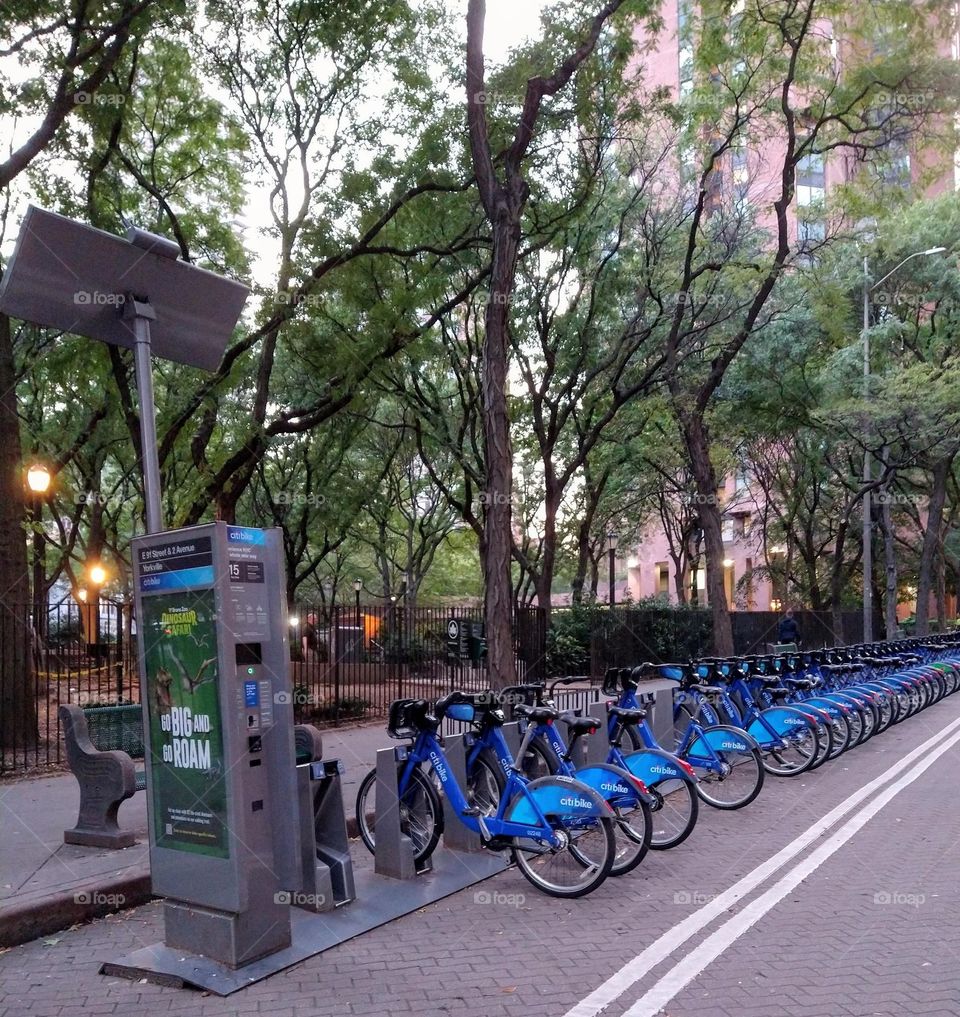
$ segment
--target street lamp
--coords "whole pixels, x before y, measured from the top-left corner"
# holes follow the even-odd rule
[[[44,495],[48,490],[51,483],[51,474],[47,467],[41,463],[34,463],[29,468],[27,472],[27,481],[29,489],[36,495]]]
[[[607,533],[607,547],[609,559],[609,603],[611,607],[615,604],[615,555],[619,539],[617,533],[612,531]]]
[[[363,583],[362,579],[356,578],[353,583],[355,594],[356,622],[357,627],[361,630],[361,639],[362,637],[362,625],[360,599]]]
[[[869,424],[865,412],[864,435],[864,456],[863,479],[865,487],[863,509],[863,642],[868,643],[873,642],[872,537],[872,514],[870,486],[872,474],[869,444]],[[863,349],[863,392],[865,404],[870,400],[870,369],[869,320],[870,294],[914,258],[944,253],[947,248],[939,246],[917,251],[905,258],[877,282],[870,285],[869,257],[865,255],[863,261],[863,329],[862,333]]]
[[[100,654],[100,590],[109,577],[107,571],[100,561],[94,561],[87,566],[87,577],[92,588],[91,607],[91,641],[96,647],[96,653]]]
[[[32,580],[33,588],[33,623],[37,639],[42,640],[46,638],[47,618],[47,609],[45,585],[45,535],[43,529],[43,502],[50,488],[52,478],[49,470],[43,463],[35,462],[29,467],[26,477],[28,489],[31,493],[31,511],[33,526]]]

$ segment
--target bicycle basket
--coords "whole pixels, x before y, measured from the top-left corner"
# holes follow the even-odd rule
[[[387,732],[390,737],[398,739],[408,739],[416,737],[425,725],[425,718],[428,704],[424,700],[406,699],[399,699],[392,702],[389,709],[387,728]]]
[[[498,694],[500,705],[504,710],[508,720],[514,720],[513,708],[518,705],[537,706],[541,704],[545,687],[541,684],[525,684],[516,686],[504,687]]]
[[[601,689],[602,694],[606,696],[617,697],[622,690],[621,679],[621,668],[608,668],[605,673]]]

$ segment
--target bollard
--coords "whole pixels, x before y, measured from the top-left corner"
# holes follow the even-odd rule
[[[397,879],[411,879],[420,873],[430,871],[432,867],[429,857],[416,864],[411,839],[402,832],[398,788],[398,763],[407,750],[403,747],[380,749],[377,754],[375,837],[376,843],[374,871],[378,874]]]
[[[464,824],[453,808],[448,797],[443,795],[444,821],[443,843],[449,849],[465,852],[478,852],[483,850],[480,836]],[[474,736],[468,735],[453,735],[446,737],[444,749],[451,775],[462,789],[467,789],[466,757],[467,742]]]

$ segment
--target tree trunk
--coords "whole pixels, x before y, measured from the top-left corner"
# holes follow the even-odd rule
[[[697,414],[684,414],[682,418],[683,433],[699,498],[699,512],[706,558],[706,592],[712,615],[714,639],[714,652],[719,656],[732,656],[734,652],[732,625],[724,584],[723,567],[724,552],[722,530],[722,519],[717,492],[717,478],[709,453],[709,441],[704,422]]]
[[[918,573],[915,635],[923,636],[928,635],[930,598],[933,590],[935,561],[939,545],[948,478],[956,452],[954,450],[936,462],[933,467],[931,492],[928,504]]]
[[[24,523],[25,513],[19,421],[17,410],[15,363],[9,317],[0,313],[0,588],[3,592],[0,598],[0,749],[5,751],[35,747],[38,738],[36,697],[34,688],[31,647],[29,571]]]
[[[488,674],[495,689],[516,684],[512,634],[513,608],[511,573],[512,551],[512,453],[507,395],[507,380],[509,357],[509,302],[512,291],[520,237],[519,212],[514,216],[505,198],[500,198],[494,224],[491,284],[485,319],[482,390],[484,423],[484,450],[486,473],[485,555],[483,565]]]

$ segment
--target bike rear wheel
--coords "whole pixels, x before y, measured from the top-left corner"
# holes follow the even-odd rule
[[[613,819],[608,817],[596,819],[591,825],[574,828],[565,826],[561,817],[548,817],[561,843],[555,848],[528,842],[513,846],[513,857],[522,875],[534,886],[551,896],[562,898],[576,898],[588,894],[601,885],[610,873],[616,851],[616,842]]]

